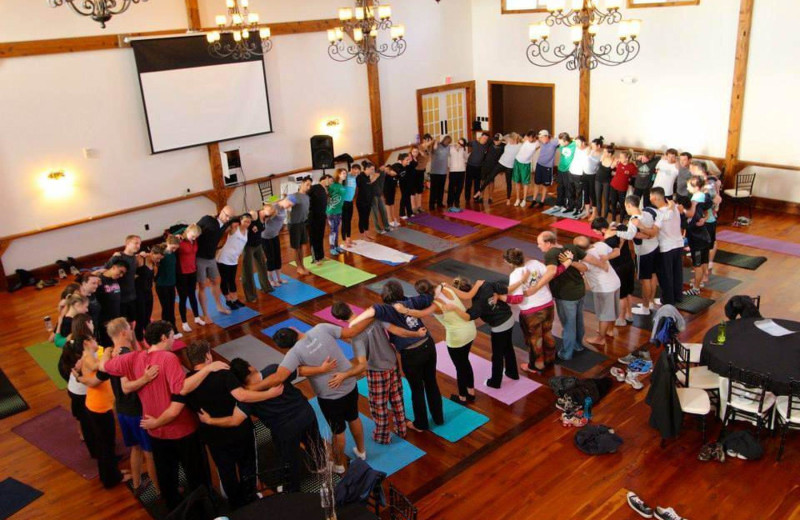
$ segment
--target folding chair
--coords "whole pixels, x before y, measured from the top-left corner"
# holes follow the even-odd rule
[[[727,189],[723,191],[723,195],[727,196],[734,203],[733,214],[733,219],[736,220],[739,206],[744,204],[747,205],[749,218],[752,219],[752,204],[753,188],[756,176],[756,173],[740,173],[735,176],[735,187],[731,189]]]
[[[747,420],[756,424],[756,437],[760,437],[762,426],[769,423],[771,416],[771,410],[776,401],[776,395],[766,390],[770,380],[769,376],[757,372],[735,367],[730,363],[727,386],[726,409],[722,427],[720,434],[720,439],[724,438],[726,428],[731,421],[738,420]]]
[[[800,430],[800,381],[790,380],[790,392],[788,396],[783,396],[777,397],[775,408],[775,412],[776,428],[781,430],[781,441],[776,460],[780,461],[784,451],[786,435],[789,429],[796,430]]]
[[[409,499],[390,483],[389,488],[389,515],[390,520],[416,520],[418,512],[417,509]]]

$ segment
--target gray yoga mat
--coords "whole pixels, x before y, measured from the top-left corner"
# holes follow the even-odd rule
[[[419,295],[413,285],[406,281],[395,278],[388,278],[371,284],[366,287],[373,292],[380,295],[383,288],[387,282],[391,281],[395,281],[400,283],[403,288],[403,292],[406,297],[411,297]]]
[[[284,357],[282,353],[251,335],[246,335],[218,346],[214,350],[228,361],[238,357],[244,359],[259,371],[263,370],[266,366],[273,364],[280,364]],[[298,377],[292,383],[297,383],[305,379],[304,377]]]
[[[390,236],[396,239],[422,248],[436,253],[440,253],[456,247],[456,243],[416,230],[405,227],[398,227],[391,232]]]
[[[451,278],[459,276],[464,276],[468,278],[473,282],[477,280],[498,281],[508,282],[508,275],[478,266],[470,264],[453,259],[446,259],[428,266],[428,269]]]
[[[699,296],[690,296],[684,295],[681,301],[675,305],[676,308],[694,314],[696,314],[705,310],[714,304],[716,300],[706,298]]]
[[[712,273],[709,277],[709,281],[705,284],[705,288],[719,292],[727,292],[733,289],[737,286],[742,283],[741,280],[718,275]],[[683,268],[683,279],[688,282],[688,281],[693,280],[693,274],[691,268]]]
[[[754,256],[731,252],[719,249],[715,256],[715,262],[745,269],[752,270],[758,269],[761,265],[767,261],[767,258],[762,256]]]
[[[516,248],[522,251],[526,258],[539,260],[540,262],[544,262],[544,254],[535,243],[525,241],[511,237],[501,237],[491,241],[486,244],[489,247],[503,252],[511,248]]]

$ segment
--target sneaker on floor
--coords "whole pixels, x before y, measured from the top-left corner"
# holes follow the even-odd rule
[[[207,325],[206,324],[206,322],[199,317],[195,317],[194,320],[195,323],[201,326]]]
[[[188,323],[183,323],[182,326],[182,330],[187,333],[190,333],[192,330]]]
[[[575,427],[579,428],[588,425],[588,420],[583,414],[583,410],[579,410],[574,412],[564,412],[561,418],[562,422],[562,426],[567,427]]]
[[[652,359],[650,354],[648,350],[640,350],[642,351],[637,351],[638,354],[641,359],[648,361],[652,361]]]
[[[624,327],[628,325],[628,322],[623,318],[621,317],[615,320],[615,326],[620,327]]]
[[[650,308],[646,307],[642,304],[638,304],[637,306],[632,308],[631,311],[634,315],[637,315],[646,316],[650,315]]]
[[[516,199],[515,203],[514,204],[515,207],[519,207],[521,202],[520,199]]]
[[[644,385],[640,382],[638,378],[638,374],[630,371],[627,371],[625,379],[625,383],[630,385],[636,390],[642,390]]]
[[[660,298],[654,298],[653,303],[650,307],[651,311],[655,309],[655,306],[661,306],[662,304],[662,302]]]
[[[653,518],[653,509],[646,505],[644,501],[636,494],[632,492],[627,492],[627,502],[630,507],[637,513],[641,516],[645,518]]]
[[[638,359],[639,359],[635,352],[632,352],[623,357],[619,358],[618,357],[618,362],[625,365],[628,365],[634,361]]]
[[[657,506],[654,512],[654,518],[661,520],[686,520],[678,514],[676,512],[673,508],[662,508]]]
[[[747,457],[730,449],[729,449],[725,451],[727,457],[733,458],[737,458],[745,460],[747,460]]]
[[[400,226],[400,224],[395,220],[391,222],[388,224],[392,227],[396,227],[395,228]]]
[[[683,291],[683,295],[686,296],[696,296],[700,293],[699,289],[698,289],[694,287],[690,287],[692,288]]]
[[[624,382],[626,377],[626,372],[620,368],[616,367],[612,367],[610,370],[610,375],[614,377],[618,382]]]
[[[575,410],[580,408],[580,406],[574,402],[570,396],[565,396],[557,398],[555,407],[563,412],[567,412]]]
[[[527,202],[526,200],[522,200],[520,204],[521,209],[522,208],[525,208],[527,206]]]
[[[628,371],[637,374],[644,374],[648,373],[652,371],[653,365],[652,361],[645,360],[645,359],[640,358],[631,362],[628,366]]]
[[[366,451],[360,452],[355,445],[354,447],[353,445],[353,452],[357,458],[361,459],[362,460],[366,460],[367,456]]]
[[[400,217],[402,221],[403,220],[407,220],[408,218],[408,216],[404,216],[406,215]]]

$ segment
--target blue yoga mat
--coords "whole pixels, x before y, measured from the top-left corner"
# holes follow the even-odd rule
[[[10,477],[0,482],[0,518],[8,518],[16,513],[43,495],[43,492],[27,485],[13,478]]]
[[[247,306],[234,310],[228,315],[219,312],[214,303],[214,297],[210,287],[206,287],[205,291],[208,303],[208,313],[215,324],[223,328],[227,328],[231,326],[239,324],[261,315],[259,312]],[[221,304],[225,305],[224,299],[221,299]]]
[[[425,455],[425,452],[402,438],[392,434],[391,443],[386,445],[376,443],[372,438],[372,433],[375,428],[375,423],[369,418],[363,414],[359,414],[363,425],[367,457],[366,461],[373,469],[384,472],[388,475],[395,473]],[[329,437],[331,432],[319,408],[317,397],[309,401],[316,414],[322,436]],[[346,445],[345,452],[348,457],[353,457],[353,449],[355,443],[349,431],[346,435]]]
[[[304,333],[311,329],[312,325],[295,318],[291,318],[275,324],[267,328],[262,330],[262,333],[271,338],[279,329],[287,327],[294,327],[300,332]],[[337,340],[337,342],[344,353],[347,359],[352,359],[354,355],[351,345],[343,340]]]
[[[276,288],[269,294],[291,305],[298,305],[305,302],[326,294],[326,293],[314,287],[282,274],[282,279],[288,281],[289,283]],[[255,277],[256,282],[256,286],[260,291],[260,284],[256,275]]]
[[[488,422],[489,418],[467,407],[443,398],[443,411],[445,421],[443,425],[437,425],[429,418],[432,432],[450,442],[456,442]],[[406,416],[409,420],[414,420],[410,388],[405,378],[403,378],[403,393]],[[366,379],[358,380],[358,392],[363,396],[368,397],[368,387]]]

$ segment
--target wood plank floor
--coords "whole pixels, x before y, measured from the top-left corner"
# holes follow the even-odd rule
[[[766,457],[758,462],[699,463],[695,458],[702,439],[689,421],[681,437],[661,449],[657,433],[647,425],[649,409],[643,402],[646,390],[638,393],[626,385],[618,385],[595,410],[595,422],[614,426],[625,441],[618,454],[601,457],[585,457],[573,445],[574,430],[561,427],[552,392],[545,387],[508,406],[479,393],[474,408],[490,418],[490,422],[455,444],[433,435],[410,432],[408,440],[428,454],[389,478],[391,482],[414,499],[423,519],[564,519],[568,518],[615,519],[639,518],[623,504],[626,490],[634,490],[653,505],[672,506],[691,519],[800,518],[800,434],[790,435],[783,461],[776,464],[777,439],[765,439]],[[0,293],[0,366],[32,408],[0,422],[0,480],[10,476],[44,491],[44,495],[13,518],[150,518],[124,486],[105,492],[97,480],[86,481],[10,431],[14,427],[55,406],[69,407],[67,392],[58,390],[23,348],[46,339],[41,318],[54,312],[61,286],[40,291],[28,288],[14,294]],[[356,255],[346,254],[346,262],[382,277],[390,275],[412,282],[424,276],[436,281],[446,279],[426,268],[443,258],[452,258],[508,273],[500,252],[485,245],[497,236],[510,236],[535,242],[535,235],[556,220],[535,210],[509,207],[500,201],[489,209],[492,214],[523,220],[521,225],[504,232],[481,225],[476,233],[458,239],[424,228],[418,229],[457,242],[459,247],[438,255],[386,236],[378,242],[418,256],[409,266],[394,267]],[[755,272],[717,264],[716,273],[743,281],[728,294],[705,291],[704,295],[718,300],[710,309],[699,315],[687,315],[688,327],[682,338],[686,341],[699,341],[706,330],[722,318],[724,303],[732,294],[761,294],[764,316],[800,319],[800,268],[800,261],[794,257],[724,243],[725,250],[769,257],[768,262]],[[329,294],[295,308],[264,294],[255,306],[263,316],[226,330],[213,325],[200,328],[187,338],[205,337],[216,345],[249,333],[272,345],[260,330],[291,315],[314,324],[321,321],[312,314],[338,300],[365,307],[379,298],[362,284],[348,289],[312,275],[301,279]],[[738,230],[800,243],[799,218],[759,211],[750,227]],[[630,327],[621,330],[605,350],[610,359],[583,376],[603,375],[617,357],[648,342],[649,332]],[[473,352],[489,359],[489,337],[479,333]],[[445,397],[455,391],[455,381],[439,373],[439,382]],[[431,318],[425,321],[437,340],[443,339],[443,328]],[[571,372],[556,367],[537,380]],[[586,330],[596,327],[595,315],[586,313]],[[369,414],[365,398],[360,398],[361,410]],[[286,266],[284,272],[294,277],[294,268]],[[572,240],[565,233],[561,241]]]

